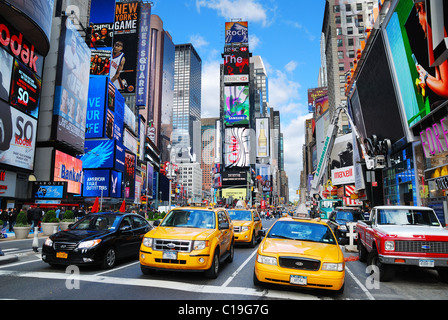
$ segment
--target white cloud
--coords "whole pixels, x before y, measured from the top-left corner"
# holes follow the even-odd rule
[[[254,22],[260,22],[264,26],[268,25],[267,9],[264,8],[258,1],[254,0],[196,0],[196,6],[199,13],[202,7],[212,9],[217,11],[219,15],[227,19],[238,18],[249,21]]]
[[[196,49],[197,49],[208,46],[209,44],[210,43],[206,41],[203,36],[199,35],[200,34],[197,34],[190,36],[190,43],[192,43],[195,48]]]
[[[255,34],[251,34],[249,38],[249,47],[251,52],[253,52],[258,48],[261,43],[261,41]]]
[[[292,72],[297,68],[298,64],[296,61],[291,61],[285,66],[285,70],[289,72]]]

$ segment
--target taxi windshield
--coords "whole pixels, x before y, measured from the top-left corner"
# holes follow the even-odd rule
[[[206,210],[183,209],[181,210],[174,210],[170,211],[166,217],[159,226],[168,227],[198,228],[213,229],[215,228],[215,212]]]
[[[269,238],[273,238],[295,240],[317,242],[331,244],[335,244],[337,243],[332,233],[328,227],[324,225],[319,224],[302,222],[298,221],[278,221],[270,230],[267,236]]]
[[[228,210],[229,215],[232,220],[251,221],[252,219],[251,211],[247,210]]]

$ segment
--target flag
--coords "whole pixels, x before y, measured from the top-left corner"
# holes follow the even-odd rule
[[[91,211],[93,213],[99,212],[99,199],[97,196],[96,198]]]
[[[126,210],[126,204],[124,199],[123,201],[119,210],[119,211],[124,213]]]

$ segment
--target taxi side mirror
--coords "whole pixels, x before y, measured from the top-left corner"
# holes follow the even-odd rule
[[[225,229],[229,229],[229,223],[227,222],[222,222],[220,223],[219,224],[219,230]]]

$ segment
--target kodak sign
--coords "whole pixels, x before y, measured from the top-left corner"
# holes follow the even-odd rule
[[[0,23],[0,44],[18,58],[34,72],[37,73],[37,68],[36,64],[38,57],[34,51],[34,46],[26,42],[23,38],[23,34],[7,26],[6,24]]]

